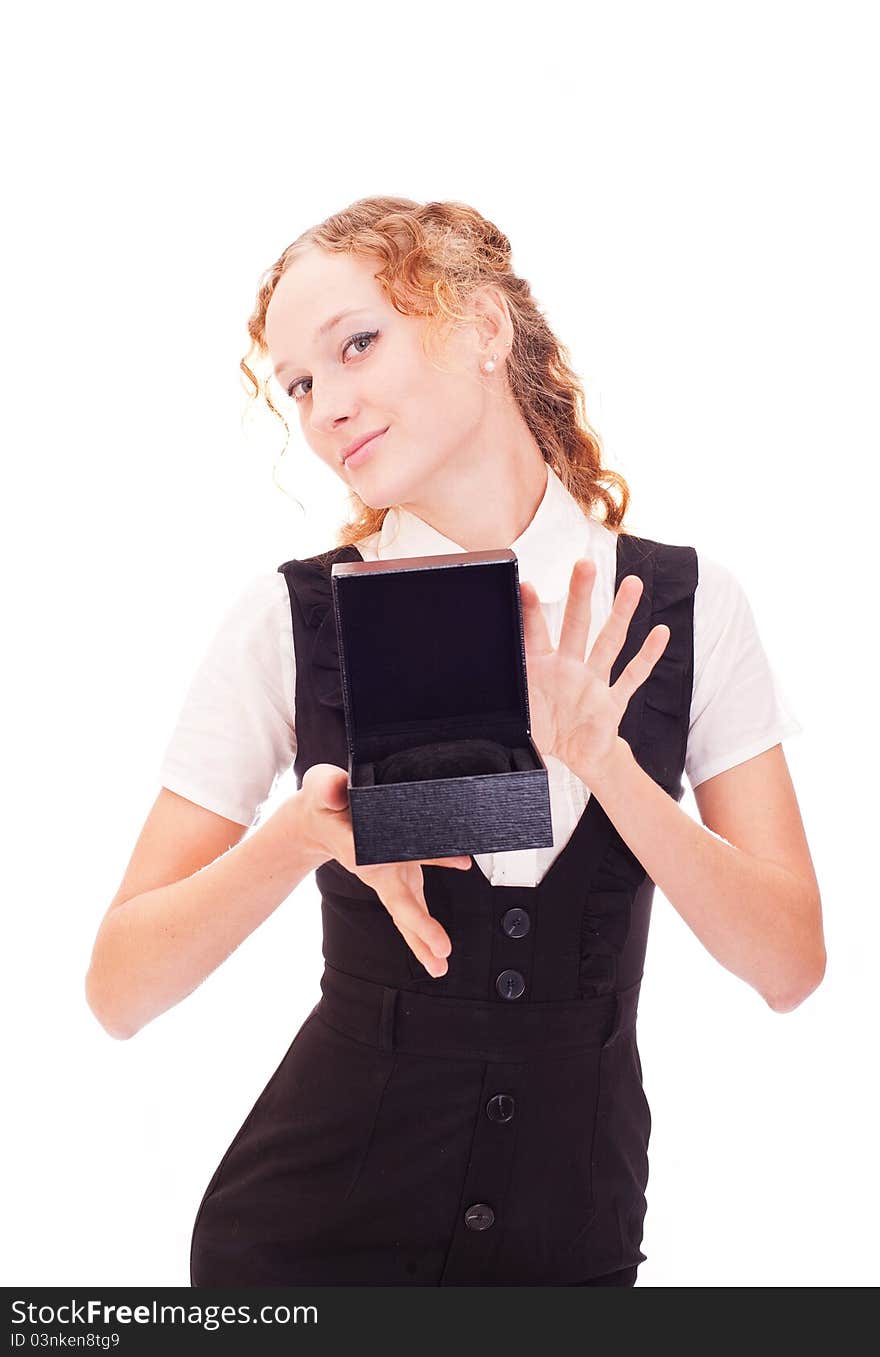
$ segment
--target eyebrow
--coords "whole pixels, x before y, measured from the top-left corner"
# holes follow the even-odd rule
[[[367,307],[359,307],[355,308],[346,308],[334,314],[319,327],[315,334],[316,341],[328,333],[341,320],[347,316],[357,314],[367,310]],[[275,373],[278,377],[281,371],[295,366],[285,359],[275,369]]]

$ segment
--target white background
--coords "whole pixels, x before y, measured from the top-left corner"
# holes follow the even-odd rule
[[[317,5],[22,6],[8,22],[1,97],[5,106],[3,575],[6,592],[4,983],[6,1062],[4,1282],[24,1285],[188,1285],[190,1228],[214,1167],[319,995],[321,919],[312,877],[189,998],[124,1043],[109,1038],[85,1004],[83,982],[95,933],[158,789],[157,764],[198,660],[227,606],[252,575],[332,544],[344,489],[295,436],[280,468],[280,432],[270,418],[246,420],[238,369],[259,275],[300,231],[360,197],[379,193],[470,202],[511,236],[516,271],[527,278],[584,382],[589,416],[634,494],[627,526],[660,540],[692,544],[731,567],[747,590],[768,655],[805,730],[785,746],[822,891],[829,960],[825,983],[801,1008],[782,1016],[715,962],[658,890],[638,1027],[653,1127],[641,1287],[876,1285],[877,730],[875,688],[878,377],[877,53],[870,4],[542,4],[517,14],[497,6]]]

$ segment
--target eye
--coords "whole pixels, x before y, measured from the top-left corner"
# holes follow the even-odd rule
[[[365,340],[371,343],[378,336],[378,331],[371,332],[361,332],[350,337],[343,346],[342,352],[343,356],[350,346]],[[309,392],[305,392],[301,395],[295,395],[296,391],[303,383],[310,382],[310,378],[301,378],[292,382],[287,389],[287,394],[298,403],[304,399]],[[367,351],[366,347],[357,351],[362,353]]]

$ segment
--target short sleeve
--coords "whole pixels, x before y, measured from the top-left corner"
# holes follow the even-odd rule
[[[160,764],[160,785],[244,826],[250,826],[279,776],[289,769],[297,752],[294,719],[295,663],[288,590],[283,574],[277,572],[257,576],[246,585],[222,619],[191,682]]]
[[[723,564],[699,554],[699,579],[694,598],[694,676],[685,772],[692,789],[709,778],[759,754],[804,729],[796,717],[766,653],[747,596],[733,573]]]

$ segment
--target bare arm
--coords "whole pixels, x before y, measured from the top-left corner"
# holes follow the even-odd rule
[[[431,917],[424,897],[423,864],[468,870],[473,866],[469,855],[357,867],[345,768],[318,763],[307,770],[300,786],[256,832],[244,839],[247,829],[163,787],[141,832],[122,883],[99,928],[85,984],[87,1003],[109,1034],[123,1040],[190,994],[231,952],[289,896],[306,875],[326,861],[335,860],[374,890],[414,955],[433,978],[445,974],[452,943],[442,925]]]
[[[237,948],[292,892],[301,880],[330,856],[305,833],[303,801],[296,795],[288,799],[260,828],[244,839],[247,829],[163,788],[144,826],[119,892],[104,916],[95,941],[85,984],[88,1005],[110,1035],[124,1040],[187,996]]]
[[[628,846],[701,942],[724,967],[753,986],[774,1010],[786,1013],[800,1004],[822,981],[826,962],[820,895],[796,799],[780,744],[700,784],[694,791],[704,825],[700,825],[639,766],[626,742],[619,735],[612,755],[591,789]]]

